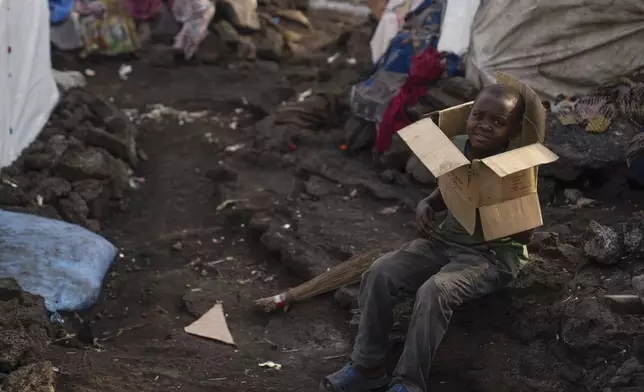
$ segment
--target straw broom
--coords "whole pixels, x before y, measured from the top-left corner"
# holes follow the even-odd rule
[[[287,291],[274,296],[259,299],[254,302],[256,308],[265,312],[270,312],[289,307],[295,303],[303,301],[344,286],[360,282],[361,276],[372,264],[375,260],[385,252],[381,249],[373,249],[361,253],[319,275],[312,279],[298,286]]]

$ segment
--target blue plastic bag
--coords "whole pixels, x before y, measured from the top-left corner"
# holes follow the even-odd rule
[[[60,23],[69,17],[73,9],[75,1],[73,0],[49,0],[50,20],[51,24],[56,24]]]
[[[14,278],[26,292],[43,296],[48,311],[52,312],[81,310],[91,307],[98,297],[105,275],[116,255],[117,249],[105,239],[77,225],[27,214],[16,213],[0,210],[0,278]]]

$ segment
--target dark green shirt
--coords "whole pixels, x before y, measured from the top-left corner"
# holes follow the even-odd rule
[[[449,241],[461,245],[470,247],[486,245],[490,250],[494,252],[499,260],[505,263],[512,264],[521,267],[527,262],[528,258],[527,247],[509,237],[490,241],[485,241],[482,230],[478,208],[476,214],[476,223],[475,230],[473,234],[468,233],[449,211],[445,219],[439,226],[438,231]],[[468,138],[465,134],[453,138],[452,140],[461,152],[465,154]]]

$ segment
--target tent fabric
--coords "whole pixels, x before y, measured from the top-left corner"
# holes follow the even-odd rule
[[[51,111],[60,97],[51,72],[50,43],[50,16],[47,3],[40,0],[0,0],[0,87],[0,150],[0,168],[11,164],[26,147],[34,140],[48,120]]]
[[[590,92],[593,88],[615,77],[626,75],[644,69],[644,58],[641,44],[644,40],[644,0],[605,1],[601,0],[568,0],[552,1],[530,0],[496,0],[482,2],[474,18],[466,67],[468,81],[478,87],[494,83],[497,70],[508,73],[529,85],[545,99],[551,99],[561,93],[568,95]]]

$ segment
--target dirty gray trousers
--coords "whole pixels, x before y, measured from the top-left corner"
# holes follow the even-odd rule
[[[507,285],[518,274],[518,267],[506,265],[496,260],[493,253],[457,246],[449,246],[445,243],[419,239],[406,244],[401,248],[378,259],[363,276],[360,290],[359,305],[361,316],[358,333],[351,359],[355,364],[368,368],[375,368],[384,365],[389,333],[393,323],[393,307],[401,297],[416,294],[416,299],[404,349],[394,374],[394,381],[402,384],[410,391],[427,391],[428,379],[431,362],[439,345],[445,334],[454,308],[467,300],[482,297]]]

